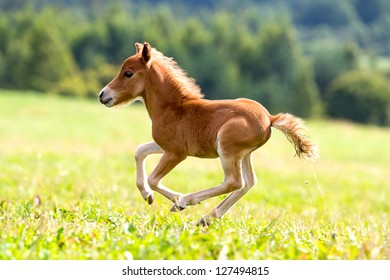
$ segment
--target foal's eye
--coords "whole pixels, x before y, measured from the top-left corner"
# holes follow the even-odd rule
[[[125,77],[127,78],[131,78],[132,77],[134,73],[130,71],[126,71],[124,74]]]

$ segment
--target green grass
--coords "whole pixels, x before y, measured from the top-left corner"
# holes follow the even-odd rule
[[[156,193],[154,205],[149,207],[142,199],[135,185],[135,167],[133,156],[136,146],[151,139],[150,122],[143,106],[134,105],[127,108],[107,109],[94,100],[70,99],[31,93],[20,94],[2,91],[0,98],[0,259],[390,259],[389,237],[390,151],[389,147],[390,129],[354,125],[342,122],[314,121],[307,122],[312,137],[321,147],[321,160],[314,164],[294,158],[293,148],[279,131],[275,131],[266,145],[254,153],[254,163],[259,182],[223,219],[215,220],[210,227],[195,227],[197,220],[211,210],[223,197],[214,198],[179,213],[169,213],[171,203]],[[205,160],[189,158],[164,179],[165,184],[183,193],[198,190],[216,185],[224,178],[218,160]],[[159,157],[151,155],[146,167],[151,171]]]

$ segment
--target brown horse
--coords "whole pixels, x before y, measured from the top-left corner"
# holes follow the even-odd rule
[[[154,141],[139,146],[135,153],[137,172],[137,186],[143,197],[149,204],[153,203],[153,191],[157,191],[174,203],[171,211],[180,211],[191,205],[195,205],[206,199],[224,194],[231,193],[220,204],[200,221],[201,224],[208,224],[211,218],[220,218],[246,193],[257,183],[251,161],[251,153],[267,142],[271,135],[271,127],[281,130],[293,145],[298,156],[315,160],[317,156],[317,147],[304,135],[305,129],[302,121],[290,114],[281,113],[273,116],[260,104],[254,101],[242,98],[234,100],[219,100],[213,101],[204,99],[200,89],[192,78],[189,78],[173,59],[168,58],[145,42],[144,44],[136,43],[136,54],[125,60],[118,74],[99,94],[100,102],[108,107],[129,103],[137,99],[143,100],[152,122],[152,136]],[[225,175],[223,183],[217,186],[185,195],[174,191],[162,185],[161,179],[188,156],[204,158],[220,158]],[[146,175],[144,161],[147,156],[156,153],[163,154],[157,166],[149,176]]]

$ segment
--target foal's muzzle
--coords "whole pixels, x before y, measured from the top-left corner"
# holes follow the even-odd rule
[[[99,101],[103,104],[108,107],[111,107],[113,102],[113,98],[109,96],[111,95],[109,94],[107,94],[107,90],[104,89],[100,92],[99,97]]]

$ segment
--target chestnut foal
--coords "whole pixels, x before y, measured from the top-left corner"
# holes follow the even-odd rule
[[[171,211],[180,211],[191,205],[195,205],[206,199],[224,194],[231,193],[216,208],[200,220],[200,224],[208,224],[211,218],[220,218],[246,193],[257,183],[251,161],[251,153],[267,142],[271,135],[271,127],[281,130],[293,145],[298,156],[315,160],[317,156],[317,147],[304,134],[305,128],[301,120],[289,114],[280,113],[273,117],[261,104],[248,99],[224,100],[204,100],[200,89],[192,78],[189,78],[173,59],[168,58],[145,42],[144,44],[136,43],[136,54],[125,60],[118,74],[99,94],[100,102],[108,107],[129,103],[137,99],[143,100],[152,122],[152,136],[154,141],[139,146],[135,153],[137,173],[137,186],[143,197],[149,204],[153,204],[153,191],[157,191],[174,203]],[[223,183],[214,187],[188,194],[176,192],[162,185],[161,180],[177,165],[188,156],[204,158],[220,158],[225,177]],[[146,176],[144,160],[149,154],[163,154],[152,174]]]

